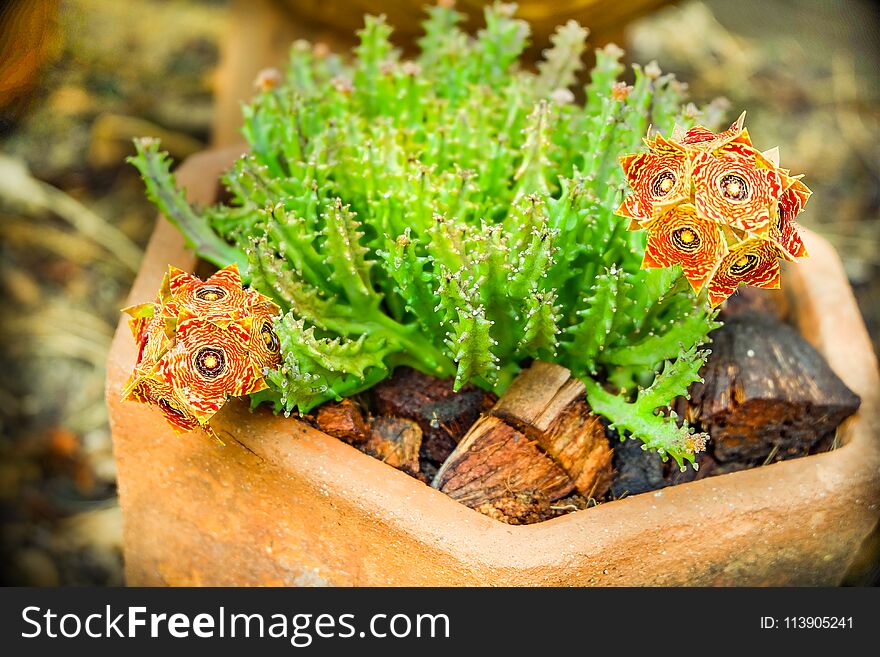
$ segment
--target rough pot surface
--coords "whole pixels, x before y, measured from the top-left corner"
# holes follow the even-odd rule
[[[537,524],[515,527],[490,519],[340,441],[292,419],[274,416],[265,408],[251,415],[242,401],[231,402],[217,417],[216,429],[227,444],[223,448],[200,432],[176,436],[153,407],[120,401],[121,387],[135,359],[134,344],[124,320],[118,327],[108,361],[107,392],[123,515],[127,583],[134,585],[812,585],[838,583],[880,514],[880,444],[877,364],[863,322],[837,256],[825,240],[804,231],[811,258],[785,272],[785,285],[797,301],[792,311],[803,334],[826,357],[833,370],[862,398],[862,408],[839,428],[844,446],[834,451],[637,495]],[[196,261],[174,229],[160,220],[131,293],[131,302],[151,299],[168,264],[192,271]],[[177,172],[192,202],[211,203],[217,191],[217,176],[242,151],[233,149],[192,156]]]

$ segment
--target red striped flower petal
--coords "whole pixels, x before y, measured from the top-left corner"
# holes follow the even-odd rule
[[[778,248],[770,242],[754,236],[731,248],[728,254],[723,258],[708,285],[709,302],[712,306],[716,306],[733,294],[740,283],[766,289],[776,289],[780,287],[780,268],[778,260],[781,254]]]
[[[618,208],[617,214],[641,221],[649,220],[661,214],[667,209],[687,199],[689,190],[687,158],[683,156],[660,156],[648,153],[623,156],[620,161],[633,194]]]
[[[640,222],[648,220],[652,215],[652,210],[642,205],[639,198],[636,194],[629,194],[623,201],[620,206],[616,209],[615,214],[622,217],[630,218],[629,230],[632,230],[640,227]]]
[[[159,407],[165,419],[172,427],[176,433],[185,433],[196,429],[203,426],[196,417],[187,413],[183,405],[178,402],[175,398],[161,397],[152,403]]]
[[[652,154],[663,157],[684,157],[687,153],[686,147],[674,141],[665,139],[660,133],[656,133],[651,139],[646,139],[645,142]]]
[[[166,332],[165,320],[160,317],[145,317],[141,316],[130,320],[137,347],[137,357],[135,366],[125,385],[122,397],[151,404],[156,402],[142,389],[142,381],[154,371],[161,359],[170,347],[172,343]]]
[[[712,152],[726,145],[731,142],[736,141],[751,146],[751,142],[743,127],[745,115],[744,111],[733,124],[726,130],[720,133],[715,133],[702,126],[695,126],[684,133],[681,137],[672,139],[684,145],[689,150]]]
[[[233,264],[217,272],[204,281],[178,269],[170,268],[169,283],[172,300],[182,308],[188,311],[192,316],[205,317],[228,314],[242,314],[246,311],[247,293],[243,288],[237,265]]]
[[[809,199],[812,194],[811,190],[798,179],[792,179],[791,185],[786,188],[786,193],[780,196],[780,204],[781,212],[785,212],[785,218],[792,221],[802,212]]]
[[[195,285],[202,282],[198,277],[173,266],[169,266],[169,269],[163,282],[163,289],[167,286],[169,295],[173,296],[182,289],[187,286]],[[162,294],[162,290],[160,288],[160,298]]]
[[[759,162],[760,153],[753,146],[747,130],[743,129],[741,133],[732,139],[721,144],[712,149],[713,154],[719,156],[727,156],[740,157],[748,160],[754,164],[758,164]],[[763,157],[760,162],[770,164]]]
[[[649,232],[642,268],[669,267],[678,264],[695,292],[699,291],[707,281],[726,252],[727,248],[720,227],[715,223],[701,219],[697,216],[694,207],[688,203],[676,207],[662,216],[650,222],[645,226]]]
[[[809,190],[797,180],[795,185],[787,189],[781,196],[777,205],[777,217],[771,226],[770,237],[782,250],[786,259],[793,260],[800,258],[807,257],[808,253],[799,233],[794,219],[802,210],[809,196]]]
[[[710,130],[702,126],[695,126],[687,131],[681,139],[681,143],[691,146],[696,146],[705,145],[712,142],[716,139],[716,134]]]
[[[194,318],[178,323],[175,345],[160,362],[158,372],[173,388],[177,397],[185,404],[185,410],[204,424],[223,406],[230,395],[238,395],[242,389],[249,389],[254,386],[254,380],[263,378],[249,356],[249,348],[251,320],[235,320],[222,327],[209,320]]]
[[[167,331],[167,324],[165,318],[158,316],[149,320],[145,325],[138,343],[138,359],[135,367],[142,370],[152,370],[172,344],[172,340]]]
[[[747,160],[739,157],[715,157],[705,152],[694,155],[692,170],[692,178],[694,186],[694,203],[698,214],[701,218],[721,224],[726,224],[743,231],[764,234],[769,231],[771,203],[776,200],[773,194],[781,192],[781,183],[778,174],[768,169],[758,168]]]

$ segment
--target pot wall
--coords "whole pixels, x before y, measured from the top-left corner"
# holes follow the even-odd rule
[[[804,232],[812,258],[786,272],[786,287],[796,295],[795,313],[802,332],[826,357],[834,371],[863,399],[860,411],[841,426],[842,449],[633,496],[531,526],[509,526],[482,515],[369,456],[294,419],[277,418],[263,408],[252,414],[240,400],[228,404],[216,419],[225,448],[200,433],[174,434],[154,407],[119,401],[123,384],[135,360],[134,344],[124,319],[118,327],[108,361],[107,393],[123,516],[127,583],[136,585],[836,585],[880,515],[880,459],[877,363],[860,315],[836,254],[823,238]],[[169,263],[190,271],[196,263],[176,231],[160,219],[129,298],[132,303],[152,298]],[[208,203],[215,198],[218,174],[241,152],[241,148],[193,156],[177,171],[193,202]]]

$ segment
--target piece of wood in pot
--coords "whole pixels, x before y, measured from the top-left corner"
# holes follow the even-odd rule
[[[552,502],[568,495],[574,488],[573,482],[566,472],[524,435],[497,417],[483,416],[471,429],[439,470],[432,485],[459,502],[505,522],[516,524],[542,519],[553,515],[550,506]]]
[[[712,333],[712,352],[701,373],[705,383],[694,383],[685,411],[688,422],[697,423],[710,434],[713,455],[718,462],[762,460],[773,452],[783,458],[805,455],[822,436],[834,431],[841,422],[859,408],[860,400],[831,369],[821,355],[792,327],[767,314],[744,314],[731,317],[724,326]]]
[[[573,480],[576,490],[583,495],[594,498],[603,496],[610,484],[612,451],[600,418],[591,412],[585,398],[585,388],[582,382],[572,377],[565,367],[536,360],[532,365],[518,376],[492,409],[492,413],[537,442],[541,449],[557,462]]]
[[[421,429],[417,423],[411,420],[403,418],[382,416],[374,419],[372,423],[369,438],[361,447],[364,452],[373,456],[396,468],[416,477],[419,472],[419,451],[423,436]]]
[[[575,491],[586,499],[601,499],[610,484],[612,452],[600,419],[591,413],[584,397],[584,386],[563,367],[536,361],[520,374],[487,415],[481,418],[464,437],[443,465],[434,480],[434,486],[459,501],[497,519],[512,523],[536,522],[559,514],[553,503]]]
[[[359,406],[350,399],[344,399],[339,402],[328,402],[318,407],[315,422],[321,430],[350,444],[359,444],[364,442],[369,438],[370,430]]]

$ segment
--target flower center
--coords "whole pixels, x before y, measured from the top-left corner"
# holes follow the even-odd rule
[[[210,285],[208,286],[203,286],[197,290],[196,295],[199,299],[210,302],[216,301],[225,297],[226,295],[226,291],[219,287]]]
[[[693,251],[699,248],[701,242],[699,237],[693,229],[685,227],[674,231],[672,235],[673,241],[678,248],[687,251]]]
[[[656,178],[652,187],[652,193],[654,197],[662,197],[668,194],[674,187],[676,180],[675,175],[670,171],[664,171]]]
[[[197,353],[195,361],[196,367],[200,374],[207,378],[215,378],[225,371],[225,358],[224,354],[220,349],[209,347],[204,347]]]
[[[270,322],[265,322],[262,327],[260,332],[267,349],[272,353],[277,353],[280,347],[278,338],[273,330]]]
[[[735,174],[730,174],[725,176],[721,180],[721,190],[724,197],[733,201],[741,201],[747,198],[749,191],[747,181],[742,177]]]
[[[735,275],[740,276],[746,273],[755,267],[758,262],[758,257],[753,254],[744,254],[733,263],[730,268],[730,272]]]

